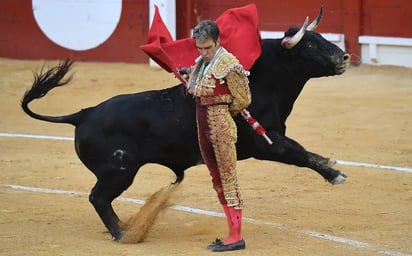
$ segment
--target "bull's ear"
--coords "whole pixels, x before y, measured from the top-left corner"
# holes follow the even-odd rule
[[[316,28],[319,24],[321,20],[323,17],[323,7],[321,4],[320,8],[317,18],[314,20],[312,22],[307,28],[308,31],[312,31],[316,29]]]

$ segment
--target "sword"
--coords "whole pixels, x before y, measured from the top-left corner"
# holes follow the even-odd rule
[[[268,137],[264,128],[260,123],[253,118],[250,113],[247,109],[243,109],[241,112],[242,117],[247,121],[250,126],[254,129],[257,134],[263,136],[269,145],[271,145],[273,144],[272,140]]]

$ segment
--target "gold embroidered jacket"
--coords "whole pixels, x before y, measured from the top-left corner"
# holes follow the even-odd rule
[[[222,47],[220,47],[213,58],[203,72],[205,62],[199,57],[196,61],[196,63],[191,72],[188,84],[189,93],[193,94],[194,96],[199,97],[202,105],[228,104],[230,112],[233,116],[237,114],[243,109],[249,106],[251,102],[251,96],[248,78],[249,72],[245,71],[235,56]]]

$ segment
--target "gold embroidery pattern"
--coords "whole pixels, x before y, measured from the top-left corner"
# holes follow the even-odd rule
[[[230,114],[227,105],[213,105],[207,107],[207,118],[210,131],[210,138],[214,151],[221,179],[223,192],[228,205],[229,206],[234,206],[241,208],[243,203],[236,173],[236,161],[237,161],[235,144],[237,139],[237,132],[235,123]]]
[[[209,69],[204,76],[200,81],[196,81],[196,83],[194,95],[197,96],[201,97],[202,96],[212,96],[214,95],[215,83],[215,79],[212,77],[211,72]]]
[[[228,94],[222,94],[224,95],[209,96],[205,96],[200,98],[201,104],[202,106],[206,106],[218,104],[228,104],[232,103],[232,95]]]
[[[216,78],[221,79],[227,76],[231,71],[235,70],[239,72],[245,76],[249,76],[249,72],[244,70],[242,65],[240,64],[238,59],[232,54],[226,51],[222,51],[222,54],[218,55],[214,63],[211,69],[212,69],[212,73]]]
[[[230,53],[226,53],[226,54],[218,56],[216,60],[214,65],[212,67],[212,72],[215,76],[217,79],[223,78],[236,66],[240,66],[239,61],[231,54]]]
[[[233,102],[229,107],[230,113],[234,116],[238,114],[242,110],[246,108],[250,105],[251,101],[251,95],[248,78],[243,75],[242,73],[237,70],[233,70],[233,71],[229,73],[226,77],[228,87],[233,97]]]

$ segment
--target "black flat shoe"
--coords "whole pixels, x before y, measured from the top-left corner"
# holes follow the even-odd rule
[[[220,245],[216,245],[211,248],[212,251],[215,252],[220,252],[238,250],[242,250],[246,248],[246,245],[244,239],[241,240],[230,244],[226,244],[226,245],[222,243]]]
[[[222,243],[221,239],[216,238],[216,240],[212,242],[212,243],[207,246],[207,249],[212,249],[213,247],[223,245],[223,241]]]

